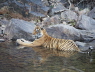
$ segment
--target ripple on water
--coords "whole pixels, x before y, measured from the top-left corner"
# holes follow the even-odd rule
[[[16,44],[14,43],[0,43],[0,72],[94,72],[95,70],[95,52],[94,52],[90,55],[89,55],[85,53],[83,54],[84,53],[71,52],[71,51],[69,52],[59,51],[46,49],[41,47],[37,47],[33,48],[28,47],[16,46]]]

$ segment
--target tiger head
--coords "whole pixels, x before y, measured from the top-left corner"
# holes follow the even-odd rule
[[[33,36],[37,39],[43,36],[46,31],[45,30],[45,29],[39,26],[36,26],[32,34],[32,36]]]

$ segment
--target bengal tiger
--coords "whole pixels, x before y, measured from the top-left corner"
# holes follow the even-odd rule
[[[48,35],[48,34],[45,29],[40,27],[41,26],[36,26],[32,34],[38,36],[36,35],[41,35],[41,37],[40,38],[36,39],[32,42],[28,41],[24,39],[17,39],[17,43],[21,44],[21,45],[34,47],[38,46],[42,46],[46,48],[48,48],[52,49],[50,48],[64,51],[80,51],[80,50],[73,40],[62,39],[54,38]]]

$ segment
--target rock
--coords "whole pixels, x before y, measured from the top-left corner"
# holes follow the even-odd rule
[[[60,24],[56,24],[58,25],[53,25],[49,27],[46,29],[49,35],[55,38],[66,39],[76,40],[80,40],[80,31],[79,30],[74,28],[74,27],[68,25]]]
[[[80,47],[84,47],[86,44],[87,43],[76,41],[75,43]]]
[[[46,29],[49,35],[55,38],[66,39],[70,39],[76,41],[80,41],[89,42],[95,40],[95,33],[91,31],[85,30],[80,30],[68,25],[60,24],[56,24],[58,25],[52,25],[47,28]],[[28,22],[23,20],[17,19],[11,19],[9,23],[8,21],[9,25],[8,23],[4,29],[4,34],[6,34],[4,37],[10,40],[10,39],[23,38],[27,40],[31,40],[30,39],[32,40],[33,38],[31,34],[33,31],[35,27],[34,23]],[[3,24],[2,22],[5,22],[3,21],[0,23]]]
[[[50,18],[51,24],[59,24],[60,20],[59,22],[60,17],[58,15],[54,15],[56,16],[53,16]]]
[[[95,30],[95,20],[85,15],[81,15],[83,16],[80,16],[78,21],[76,25],[76,28],[78,28],[82,30]]]
[[[41,0],[25,0],[21,1],[23,0],[19,1],[15,0],[12,0],[8,1],[3,2],[5,3],[0,3],[0,9],[1,7],[0,12],[0,14],[5,14],[5,16],[7,16],[11,18],[18,18],[30,21],[32,19],[37,20],[38,19],[46,16],[48,12],[49,8],[50,7],[48,7],[44,4],[43,3]]]
[[[47,6],[49,6],[49,4],[48,0],[40,0]]]
[[[9,21],[5,19],[0,19],[0,37],[1,41],[5,41],[4,37],[5,36],[7,35],[4,33],[4,32],[8,23],[9,23]],[[3,38],[4,40],[2,40]]]
[[[9,39],[9,40],[13,38],[19,38],[32,39],[32,35],[31,34],[33,31],[35,27],[35,25],[33,23],[22,20],[18,19],[11,19],[9,25],[8,23],[4,31],[4,33],[7,35],[5,37]]]
[[[61,3],[57,3],[55,6],[54,4],[54,8],[52,8],[52,14],[60,12],[67,10]]]
[[[42,23],[43,27],[47,27],[51,24],[50,19],[50,17],[47,17],[43,19]]]
[[[74,20],[77,21],[78,17],[76,13],[70,10],[67,10],[61,13],[61,18],[64,20],[70,21]]]
[[[90,10],[87,8],[84,9],[80,11],[78,11],[79,15],[87,15],[88,14]]]
[[[80,34],[81,32],[80,36],[82,40],[82,41],[89,42],[95,40],[95,32],[94,31],[84,30],[79,30],[81,31]]]
[[[5,6],[0,9],[0,14],[7,14],[9,11],[7,6]]]
[[[0,39],[0,42],[5,42],[5,39]]]
[[[75,42],[80,49],[81,51],[85,51],[89,49],[90,48],[86,46],[87,43],[77,41]]]
[[[86,45],[91,48],[91,46],[94,50],[95,48],[95,40],[92,41],[87,44]]]
[[[42,25],[45,27],[47,27],[51,25],[59,24],[60,23],[59,19],[60,19],[58,15],[54,15],[56,16],[48,17],[44,18],[42,22]]]
[[[95,6],[88,14],[88,16],[94,19],[95,19]]]
[[[95,41],[90,42],[88,43],[76,41],[75,43],[77,44],[81,51],[89,51],[89,48],[93,50],[94,48],[95,50]]]
[[[93,41],[95,38],[95,33],[91,32],[93,31],[80,30],[68,25],[60,24],[56,24],[58,25],[53,25],[49,27],[46,29],[49,35],[55,38],[66,39],[70,39],[75,41],[79,41],[88,42]]]
[[[0,28],[0,35],[3,34],[6,27],[6,25],[1,25]]]
[[[9,22],[10,21],[5,18],[1,19],[0,20],[0,24],[2,28],[2,25],[5,25],[6,26]]]

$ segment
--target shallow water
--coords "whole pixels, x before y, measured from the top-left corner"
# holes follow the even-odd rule
[[[95,52],[93,51],[90,55],[85,53],[83,54],[84,53],[70,52],[66,52],[53,50],[45,49],[40,47],[30,48],[31,47],[16,46],[16,44],[12,42],[13,43],[0,43],[0,72],[95,72]]]

